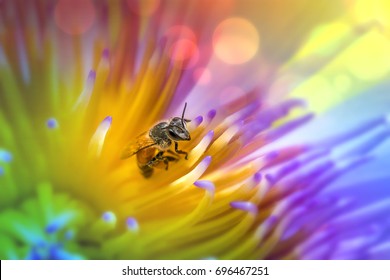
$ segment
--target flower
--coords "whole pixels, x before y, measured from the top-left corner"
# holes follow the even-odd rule
[[[352,84],[352,73],[357,85],[370,88],[390,70],[383,62],[374,74],[352,59],[373,42],[390,43],[371,23],[356,21],[363,33],[354,33],[357,29],[340,27],[331,12],[327,23],[302,31],[296,43],[300,48],[278,62],[277,52],[267,48],[267,32],[259,33],[257,26],[244,17],[230,16],[235,3],[226,1],[224,7],[193,1],[188,9],[177,3],[153,0],[112,2],[83,0],[25,2],[26,7],[15,1],[2,1],[0,35],[0,185],[2,189],[0,200],[0,258],[7,259],[327,259],[389,258],[388,219],[386,215],[389,204],[383,184],[389,180],[369,169],[376,163],[380,171],[385,166],[378,151],[389,135],[386,109],[363,117],[352,125],[338,118],[338,128],[331,121],[333,116],[347,115],[360,98]],[[120,156],[126,145],[161,119],[180,116],[185,102],[189,104],[185,117],[192,120],[188,125],[192,141],[179,143],[180,149],[188,152],[188,158],[169,163],[169,170],[155,168],[151,178],[144,178],[138,169],[135,156],[121,161]],[[322,42],[324,48],[318,48],[318,36],[333,30],[340,31],[338,38]],[[321,98],[330,89],[348,98]],[[262,41],[272,60],[258,56]],[[351,177],[364,178],[364,174],[372,176],[364,182],[354,182]],[[370,192],[374,178],[379,190]],[[182,20],[180,11],[189,11],[188,17]],[[341,51],[352,42],[351,50]],[[344,66],[348,68],[351,75],[345,75]],[[266,69],[258,69],[259,60]],[[201,13],[208,21],[197,18]],[[303,34],[311,34],[305,42]],[[327,126],[332,133],[323,133]],[[309,112],[313,108],[319,116]],[[384,55],[379,46],[378,55]]]

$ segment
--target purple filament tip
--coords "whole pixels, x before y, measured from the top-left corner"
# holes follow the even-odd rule
[[[108,50],[107,48],[103,50],[102,55],[103,58],[108,59],[109,57],[109,48]]]
[[[208,132],[206,136],[207,137],[213,138],[214,134],[214,131],[212,130]]]
[[[135,231],[139,229],[139,225],[136,219],[132,217],[129,217],[128,219],[127,217],[126,224],[129,230],[131,230]]]
[[[207,116],[210,120],[214,118],[216,115],[216,110],[214,109],[212,110],[210,110],[207,115]]]
[[[279,154],[279,152],[277,151],[274,151],[270,152],[265,155],[265,159],[269,161],[271,161],[277,158]]]
[[[88,80],[93,80],[93,82],[96,78],[96,72],[92,70],[90,72],[89,71]]]
[[[11,162],[12,160],[12,154],[9,152],[5,150],[0,150],[0,161],[7,162]]]
[[[203,117],[201,116],[196,117],[193,121],[197,127],[198,126],[203,122]]]
[[[257,212],[257,206],[251,202],[245,201],[235,201],[230,203],[230,206],[237,209],[254,214],[258,213]]]
[[[307,107],[307,101],[306,101],[302,99],[291,99],[282,104],[282,108],[288,112],[291,109],[297,107],[303,107],[303,108]]]
[[[277,216],[271,216],[267,218],[264,222],[266,224],[272,226],[276,223],[278,219]]]
[[[267,181],[271,184],[273,184],[275,181],[274,175],[273,177],[271,174],[267,174],[264,176]]]
[[[47,127],[50,129],[54,129],[58,127],[58,123],[56,119],[55,118],[51,118],[47,120]]]
[[[109,211],[108,211],[104,213],[103,212],[102,219],[107,222],[111,222],[115,221],[116,218],[114,213]]]
[[[111,116],[107,116],[102,122],[109,123],[111,126],[112,121],[112,117]]]
[[[46,226],[45,230],[48,234],[52,234],[58,231],[60,227],[61,226],[57,223],[51,223],[53,224],[48,224],[50,225]]]
[[[214,184],[210,181],[204,180],[199,180],[201,181],[197,181],[193,184],[198,187],[206,190],[210,192],[210,193],[214,193],[215,189],[215,188]]]
[[[390,136],[390,132],[386,130],[387,131],[381,131],[363,143],[349,151],[347,155],[355,155],[357,156],[366,154],[373,150],[383,142]]]
[[[203,163],[206,163],[208,166],[211,162],[212,157],[211,156],[207,156],[203,159]]]
[[[258,172],[254,174],[253,179],[255,183],[256,184],[260,183],[260,182],[262,178],[262,174],[259,172]]]

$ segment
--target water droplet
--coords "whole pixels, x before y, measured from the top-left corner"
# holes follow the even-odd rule
[[[246,19],[237,17],[233,17],[222,21],[217,27],[213,35],[213,45],[214,51],[218,58],[229,64],[241,64],[247,62],[255,56],[259,49],[259,44],[260,40],[258,32],[254,25]]]

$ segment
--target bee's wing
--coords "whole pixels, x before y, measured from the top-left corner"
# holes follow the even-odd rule
[[[156,145],[156,144],[149,136],[147,132],[144,132],[132,141],[127,144],[123,150],[121,155],[121,159],[125,159],[130,157],[134,155],[139,151],[146,148]]]

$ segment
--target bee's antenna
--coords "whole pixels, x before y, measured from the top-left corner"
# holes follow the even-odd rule
[[[183,111],[182,116],[181,120],[182,118],[182,124],[184,128],[184,116],[187,105],[187,103],[186,101]]]

